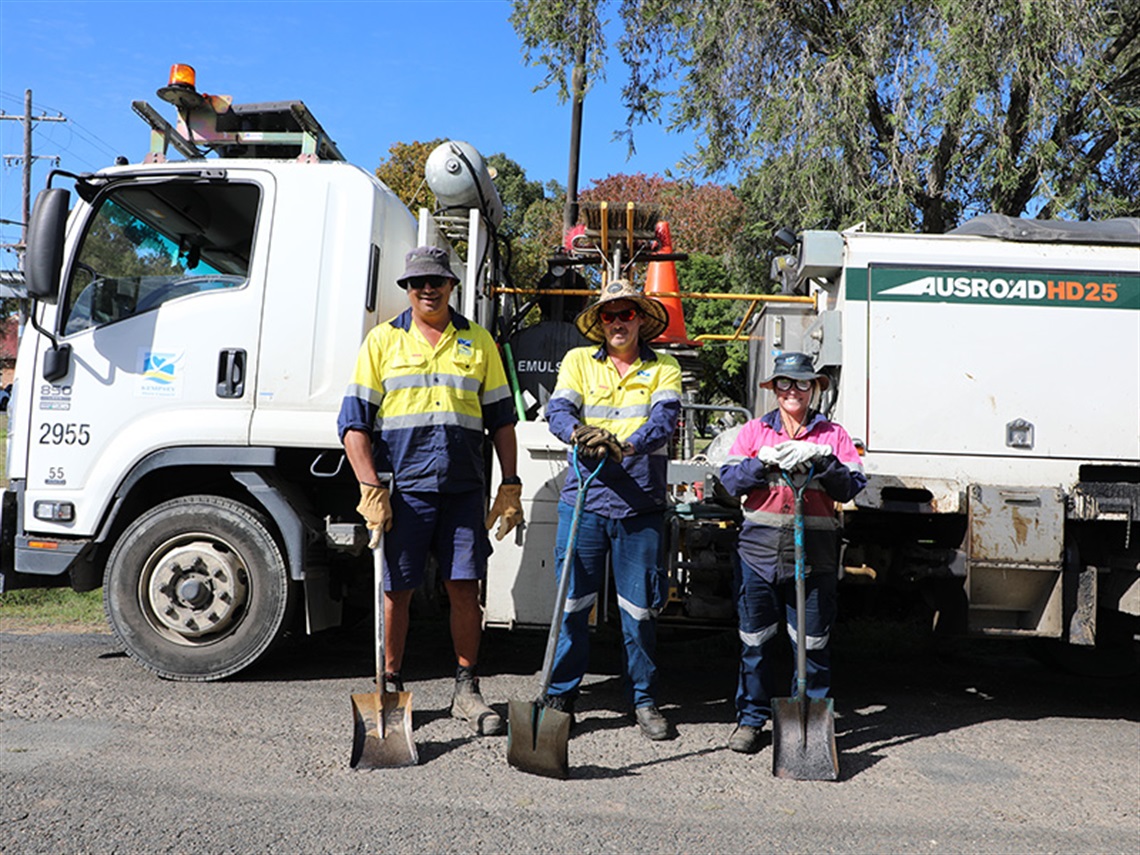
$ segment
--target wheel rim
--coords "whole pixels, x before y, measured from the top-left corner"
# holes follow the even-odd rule
[[[154,551],[147,561],[139,580],[139,597],[144,615],[158,633],[175,642],[191,645],[209,643],[234,630],[246,610],[250,595],[249,574],[239,554],[228,544],[203,532],[194,532],[169,540]]]

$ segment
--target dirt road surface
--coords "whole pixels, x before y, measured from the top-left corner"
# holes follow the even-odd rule
[[[1016,643],[964,642],[937,656],[908,634],[875,639],[838,630],[835,645],[837,730],[843,776],[837,784],[773,779],[770,745],[754,756],[735,755],[724,747],[732,726],[735,662],[733,633],[662,637],[662,707],[677,729],[676,739],[652,744],[625,718],[614,637],[598,636],[569,753],[573,778],[561,782],[527,775],[507,766],[505,738],[474,738],[447,714],[452,680],[446,624],[414,624],[406,673],[414,696],[414,720],[421,766],[361,773],[348,768],[352,737],[350,693],[370,690],[371,643],[360,629],[301,640],[236,679],[204,685],[157,680],[120,652],[110,634],[0,631],[0,850],[4,853],[115,852],[229,853],[414,852],[851,852],[1136,853],[1140,848],[1140,697],[1136,679],[1073,677],[1044,666]],[[507,698],[532,698],[545,640],[538,634],[489,632],[483,652],[484,695],[504,713]]]

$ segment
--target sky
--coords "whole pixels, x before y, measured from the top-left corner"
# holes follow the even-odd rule
[[[149,148],[149,128],[130,108],[133,100],[146,100],[173,124],[175,109],[155,96],[175,62],[195,66],[199,92],[233,95],[235,103],[302,100],[352,163],[373,170],[394,143],[440,138],[464,140],[485,155],[502,152],[522,166],[530,180],[567,181],[570,111],[552,88],[534,91],[544,78],[543,68],[527,65],[509,19],[509,0],[201,0],[0,0],[0,112],[23,117],[25,89],[33,90],[33,116],[62,114],[68,122],[34,122],[33,155],[59,157],[59,168],[79,173],[110,165],[118,154],[139,163]],[[636,155],[627,159],[627,141],[612,138],[626,121],[619,94],[624,71],[614,52],[607,81],[595,81],[584,104],[579,186],[619,173],[666,173],[691,149],[692,138],[648,123],[635,130]],[[19,222],[22,215],[22,166],[6,158],[23,153],[23,122],[0,119],[0,219]],[[31,196],[44,186],[52,161],[35,160]],[[0,243],[17,243],[21,227],[6,223],[0,225]],[[0,268],[15,268],[15,254],[0,251]]]

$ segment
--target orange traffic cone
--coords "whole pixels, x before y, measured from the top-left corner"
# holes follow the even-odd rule
[[[671,261],[653,261],[648,264],[644,293],[666,306],[669,317],[668,326],[653,342],[664,344],[680,344],[688,346],[699,346],[702,342],[689,341],[680,298],[676,296],[659,297],[655,294],[678,294],[679,286],[675,262]],[[673,253],[668,221],[659,221],[655,227],[659,253]]]

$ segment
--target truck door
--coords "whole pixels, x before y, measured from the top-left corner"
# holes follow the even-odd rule
[[[28,530],[80,536],[94,534],[115,487],[138,460],[160,447],[247,445],[254,394],[250,381],[257,359],[267,237],[257,226],[269,222],[273,189],[269,180],[169,175],[113,179],[94,199],[84,221],[71,227],[81,229],[79,242],[69,253],[54,327],[60,343],[71,347],[69,374],[53,384],[37,378],[29,426],[25,526]],[[39,499],[73,502],[74,521],[47,522],[34,518],[34,506]]]

